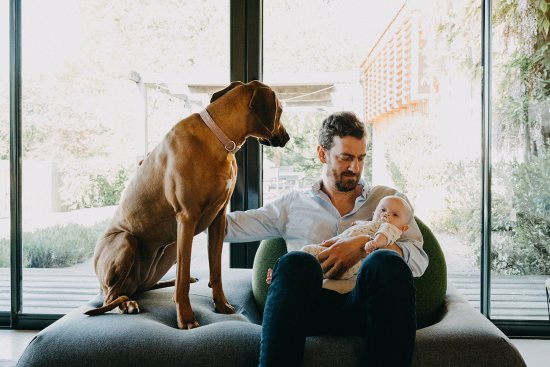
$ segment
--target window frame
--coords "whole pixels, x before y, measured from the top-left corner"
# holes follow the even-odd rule
[[[0,327],[10,327],[16,329],[42,329],[64,315],[34,314],[26,314],[22,312],[22,269],[21,160],[22,135],[21,106],[22,89],[21,76],[21,4],[23,0],[9,0],[10,44],[10,174],[11,264],[11,312],[0,312]],[[516,320],[491,320],[490,315],[490,293],[491,203],[491,61],[492,0],[482,0],[481,7],[482,63],[483,67],[482,90],[482,148],[482,163],[481,170],[482,180],[481,259],[480,280],[481,312],[508,336],[550,336],[550,329],[546,321]],[[263,0],[230,0],[230,79],[243,81],[262,80]],[[262,203],[262,146],[254,139],[250,139],[236,155],[239,168],[236,186],[231,201],[231,210],[246,210],[260,207]],[[259,242],[243,243],[230,243],[230,267],[235,268],[251,268]]]

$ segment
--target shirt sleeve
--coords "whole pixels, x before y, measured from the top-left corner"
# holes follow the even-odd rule
[[[396,245],[402,249],[404,259],[409,266],[414,277],[420,277],[424,272],[429,264],[429,260],[427,255],[423,248],[423,237],[413,215],[409,221],[408,226],[409,226],[408,230],[403,233],[398,241],[396,241]],[[410,204],[408,200],[403,194],[397,193],[396,195],[403,197]]]
[[[226,215],[226,219],[225,242],[245,242],[258,241],[271,238],[282,237],[280,220],[281,216],[281,212],[285,210],[286,205],[289,200],[288,194],[260,208],[243,211],[239,211],[231,212]]]

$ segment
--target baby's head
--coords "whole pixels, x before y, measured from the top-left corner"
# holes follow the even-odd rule
[[[373,216],[373,220],[383,220],[394,225],[404,232],[408,229],[408,223],[413,215],[413,211],[411,207],[407,202],[407,201],[400,197],[395,195],[391,195],[382,198],[376,208]]]

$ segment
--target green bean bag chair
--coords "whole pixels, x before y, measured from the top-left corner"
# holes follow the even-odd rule
[[[420,277],[414,279],[416,294],[417,327],[422,328],[434,324],[440,320],[443,309],[445,296],[447,288],[447,274],[445,258],[437,240],[431,231],[422,221],[415,217],[416,221],[423,236],[424,241],[423,248],[429,258],[429,265],[424,274]],[[278,238],[262,241],[256,253],[253,265],[253,270],[252,287],[254,298],[259,309],[263,312],[268,289],[266,282],[266,274],[268,268],[272,268],[279,257],[287,253],[286,243],[283,239]]]

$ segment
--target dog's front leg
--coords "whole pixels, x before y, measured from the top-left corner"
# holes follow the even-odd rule
[[[190,282],[190,269],[192,242],[194,235],[195,224],[185,214],[177,213],[177,256],[175,294],[175,299],[177,310],[177,324],[180,329],[191,329],[199,326],[192,310],[189,298]]]
[[[210,285],[212,288],[214,305],[217,312],[225,314],[231,314],[235,312],[234,308],[227,300],[223,290],[221,274],[221,262],[223,242],[226,221],[225,212],[225,206],[217,215],[214,220],[208,228],[208,252],[210,275]]]

